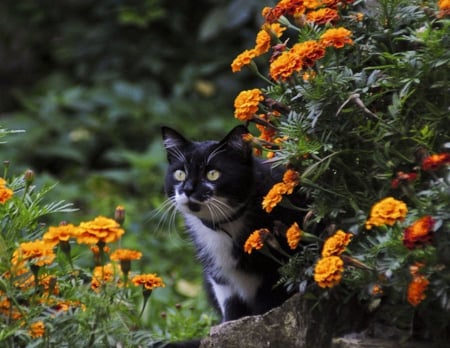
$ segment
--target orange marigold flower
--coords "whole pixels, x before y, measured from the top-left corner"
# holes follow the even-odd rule
[[[236,98],[234,102],[235,112],[234,111],[235,118],[240,119],[238,120],[244,121],[251,120],[256,112],[257,112],[259,107],[259,103],[265,99],[260,89],[253,89],[251,90],[246,90],[241,92]]]
[[[254,58],[258,55],[256,50],[254,49],[250,49],[252,50],[246,50],[239,54],[233,61],[231,65],[232,70],[233,74],[235,72],[239,72],[242,68],[243,67],[250,64]]]
[[[321,44],[313,40],[309,40],[304,42],[298,43],[293,46],[290,53],[296,56],[302,61],[302,67],[309,67],[313,66],[317,59],[321,59],[325,54],[325,50]]]
[[[328,238],[324,243],[322,251],[322,257],[334,256],[338,256],[342,254],[347,246],[350,242],[354,234],[344,232],[343,230],[338,230],[335,234]]]
[[[387,197],[374,205],[371,210],[370,216],[365,225],[366,229],[370,229],[374,226],[390,225],[391,226],[395,224],[395,222],[399,220],[402,221],[405,217],[408,211],[406,204],[404,202],[397,200],[392,197]]]
[[[412,225],[407,227],[404,231],[403,240],[403,244],[409,249],[413,249],[421,245],[431,242],[434,223],[433,217],[429,216],[425,216],[415,221]]]
[[[292,250],[296,249],[301,239],[302,234],[303,232],[302,231],[296,222],[295,221],[288,229],[286,233],[287,241],[289,246]]]
[[[299,183],[299,173],[291,169],[288,169],[283,176],[283,182],[275,184],[266,195],[263,199],[262,206],[265,211],[269,213],[275,208],[282,199],[283,195],[287,195],[292,194],[293,190]]]
[[[299,184],[300,179],[299,174],[297,171],[290,169],[289,169],[284,173],[282,181],[288,186],[288,194],[292,193],[292,189]]]
[[[114,264],[109,263],[102,266],[96,266],[93,271],[91,283],[91,288],[97,291],[101,288],[100,287],[106,283],[110,283],[114,281],[115,277],[120,275],[120,273],[117,268]]]
[[[37,266],[42,266],[51,264],[55,260],[55,255],[53,251],[53,245],[42,240],[35,240],[37,241],[27,242],[21,243],[18,249],[15,250],[13,254],[12,261],[13,265],[17,265],[24,261],[28,261]]]
[[[446,16],[450,16],[450,0],[439,0],[438,3],[439,12],[437,15],[438,18],[442,18]]]
[[[0,204],[3,204],[7,202],[13,195],[13,191],[7,187],[6,186],[6,181],[2,178],[0,176]]]
[[[338,284],[341,280],[344,269],[344,262],[340,257],[336,256],[331,256],[320,259],[316,265],[314,271],[314,279],[319,286],[323,288],[329,288],[333,287]]]
[[[335,22],[339,20],[339,15],[337,10],[329,8],[322,8],[317,10],[308,12],[306,16],[307,21],[315,23],[319,25],[327,24],[328,23]]]
[[[414,276],[408,287],[407,294],[407,299],[410,304],[415,307],[416,306],[420,304],[426,297],[425,292],[427,290],[429,283],[428,279],[425,276],[421,275],[417,275],[419,276]]]
[[[161,287],[165,287],[165,285],[162,279],[155,274],[141,274],[143,275],[138,275],[134,276],[131,280],[134,285],[138,286],[142,285],[146,290],[153,290],[154,288]]]
[[[78,234],[78,228],[72,224],[67,224],[63,223],[58,226],[54,227],[55,226],[50,226],[46,233],[45,232],[43,236],[43,240],[51,244],[56,245],[61,241],[66,242],[71,238],[76,238]]]
[[[244,245],[244,251],[249,254],[255,249],[256,250],[260,250],[264,246],[264,242],[265,236],[271,232],[267,229],[263,228],[264,229],[255,230],[247,239]]]
[[[263,199],[262,206],[265,211],[269,213],[277,206],[279,202],[281,202],[283,195],[287,193],[287,186],[283,183],[278,183],[274,185]]]
[[[442,166],[450,163],[450,153],[444,153],[440,154],[435,154],[428,157],[423,160],[422,165],[422,169],[426,171],[430,171],[429,170],[433,171],[438,169]]]
[[[370,294],[374,296],[383,295],[384,292],[382,287],[378,284],[374,284],[371,288],[370,290]]]
[[[318,8],[318,7],[322,6],[322,0],[304,0],[303,3],[306,8],[306,9],[311,10]]]
[[[34,338],[43,337],[45,333],[45,326],[44,322],[40,321],[38,321],[31,324],[28,332],[31,337]]]
[[[303,67],[303,62],[300,56],[293,53],[291,50],[281,52],[271,63],[270,66],[270,75],[272,79],[277,81],[282,80],[284,81],[290,77],[295,72],[300,71]]]
[[[320,36],[320,43],[326,47],[333,46],[336,48],[341,48],[345,46],[343,45],[350,44],[354,44],[350,37],[352,33],[351,31],[342,27],[336,28],[328,29],[325,33]]]
[[[110,255],[110,259],[113,261],[134,260],[138,260],[142,257],[142,253],[138,251],[129,249],[117,249]]]
[[[101,216],[97,216],[94,220],[86,222],[82,222],[79,226],[79,233],[77,237],[77,242],[80,244],[96,244],[99,242],[107,243],[111,243],[116,241],[126,232],[120,228],[120,224],[113,219],[108,218]]]

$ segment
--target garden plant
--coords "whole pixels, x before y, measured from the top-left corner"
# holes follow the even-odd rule
[[[262,206],[268,213],[278,204],[290,204],[289,197],[299,191],[312,202],[306,210],[299,209],[299,214],[306,214],[302,231],[296,223],[284,232],[292,249],[297,251],[288,264],[282,265],[280,283],[300,291],[304,297],[323,305],[334,305],[347,324],[342,328],[349,330],[357,320],[363,327],[366,322],[348,312],[356,304],[357,312],[367,314],[368,320],[404,330],[404,338],[417,336],[448,343],[450,318],[450,173],[449,100],[450,26],[448,1],[283,1],[262,10],[264,24],[256,36],[255,45],[238,55],[231,65],[235,73],[250,68],[266,82],[266,86],[242,91],[235,99],[235,117],[248,125],[256,125],[256,135],[247,136],[257,153],[275,166],[283,165],[288,168],[283,181],[275,185],[265,197]],[[270,233],[281,233],[265,229],[253,232],[245,246],[247,251],[275,248],[270,243]],[[311,243],[307,227],[314,222],[326,222],[319,242]]]

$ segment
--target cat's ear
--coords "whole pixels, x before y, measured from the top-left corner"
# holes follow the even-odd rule
[[[181,159],[180,156],[182,153],[182,149],[187,146],[190,142],[179,133],[171,128],[167,127],[162,127],[161,130],[162,132],[163,144],[166,150],[169,163],[171,163],[173,159]]]
[[[239,152],[244,159],[250,158],[252,154],[252,148],[249,142],[245,140],[245,135],[249,133],[248,128],[242,125],[239,125],[232,129],[219,144],[226,144],[234,150]]]

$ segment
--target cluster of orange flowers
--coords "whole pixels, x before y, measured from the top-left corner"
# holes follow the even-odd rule
[[[80,302],[54,298],[50,295],[59,295],[59,288],[56,277],[43,272],[46,266],[51,265],[56,258],[55,247],[59,245],[61,251],[65,253],[70,259],[70,239],[76,239],[78,244],[90,244],[94,254],[95,266],[92,273],[91,287],[95,292],[100,292],[102,288],[108,284],[114,284],[119,287],[127,287],[131,260],[138,260],[142,257],[142,253],[138,251],[129,249],[117,249],[109,255],[109,259],[114,262],[105,263],[104,257],[109,253],[110,249],[106,244],[118,241],[125,232],[118,221],[123,221],[124,208],[120,206],[116,209],[116,219],[99,216],[91,221],[80,223],[78,227],[67,223],[62,223],[58,226],[50,226],[41,239],[29,242],[24,242],[13,252],[10,271],[3,273],[0,278],[8,279],[13,285],[22,290],[27,290],[39,287],[42,291],[42,297],[39,302],[56,310],[65,310],[76,307],[84,308]],[[141,274],[133,276],[130,280],[134,286],[142,286],[144,294],[148,296],[149,292],[155,288],[165,286],[163,280],[155,274]],[[0,316],[5,316],[16,321],[22,317],[21,311],[13,305],[8,297],[0,291]],[[45,327],[40,321],[32,325],[29,332],[32,337],[42,337]]]
[[[263,199],[262,206],[265,211],[269,213],[280,203],[284,195],[289,195],[293,193],[294,189],[299,183],[299,173],[289,168],[285,173],[283,177],[282,182],[275,184],[266,195]]]
[[[420,269],[424,266],[421,264],[417,264],[410,267],[410,272],[412,279],[408,287],[407,294],[407,300],[412,306],[416,306],[420,304],[426,297],[425,292],[429,285],[429,281],[424,275],[420,274]]]
[[[0,204],[3,204],[10,199],[13,195],[13,191],[9,188],[6,185],[6,181],[2,178],[0,176]]]
[[[371,215],[366,223],[366,228],[370,229],[374,226],[380,226],[387,225],[392,226],[398,221],[403,221],[408,211],[405,203],[394,199],[392,197],[388,197],[374,205],[371,212]],[[431,243],[433,236],[434,219],[430,216],[423,216],[415,221],[410,225],[406,227],[403,231],[402,239],[404,246],[411,250]],[[425,291],[430,283],[424,275],[419,274],[418,270],[424,266],[422,264],[418,265],[410,266],[410,272],[412,276],[412,280],[408,286],[407,295],[408,302],[413,306],[417,306],[425,297]]]
[[[258,33],[255,48],[245,51],[238,55],[231,65],[233,72],[241,71],[242,67],[251,63],[254,58],[269,51],[273,40],[278,40],[272,45],[274,51],[271,59],[270,70],[270,75],[274,81],[285,81],[294,73],[313,66],[315,62],[324,57],[326,47],[332,46],[336,48],[342,48],[344,45],[353,43],[351,39],[351,32],[343,27],[327,29],[320,37],[319,40],[310,40],[294,44],[289,50],[285,43],[281,43],[280,39],[286,28],[275,22],[283,16],[292,16],[297,23],[303,24],[304,22],[317,25],[333,24],[338,22],[340,18],[337,8],[344,6],[352,1],[286,1],[282,0],[273,8],[264,7],[262,14],[265,20],[262,30]]]
[[[275,82],[285,82],[301,73],[303,80],[308,81],[316,76],[315,64],[325,56],[328,47],[340,49],[347,45],[353,44],[351,31],[343,27],[332,27],[340,21],[339,11],[346,7],[351,1],[311,0],[305,1],[281,0],[274,8],[265,7],[261,13],[265,21],[256,37],[254,48],[245,50],[237,56],[231,64],[231,68],[233,72],[241,71],[243,67],[254,64],[253,60],[257,57],[272,51],[269,61],[269,75]],[[274,149],[279,149],[286,139],[277,137],[277,130],[276,126],[280,110],[271,105],[272,101],[268,101],[259,89],[244,90],[235,98],[234,105],[235,109],[234,116],[239,120],[246,122],[253,121],[261,134],[258,138],[252,138],[258,156],[264,149],[268,150],[267,157],[272,158],[275,154]],[[301,26],[307,25],[326,26],[316,38],[296,43],[289,48],[287,44],[288,38],[283,42],[282,37],[289,25],[284,16],[292,17],[295,23]],[[259,109],[264,110],[258,114]]]
[[[268,228],[262,228],[252,232],[244,244],[244,251],[249,254],[251,254],[253,250],[261,250],[266,244],[278,251],[284,254],[282,249],[275,237]],[[295,250],[298,246],[303,237],[311,237],[311,235],[301,230],[297,223],[294,222],[285,232],[286,241],[290,248],[290,249]]]
[[[336,285],[341,281],[344,268],[344,262],[340,256],[345,250],[352,239],[353,235],[351,233],[347,233],[339,229],[335,234],[328,238],[324,243],[321,254],[322,258],[317,263],[314,270],[314,279],[320,287],[326,288],[327,287],[332,287]]]

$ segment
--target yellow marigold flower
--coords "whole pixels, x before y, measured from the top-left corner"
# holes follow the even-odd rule
[[[415,307],[416,306],[422,302],[426,297],[425,292],[428,287],[429,283],[428,279],[425,276],[421,275],[417,275],[419,276],[414,276],[408,287],[407,294],[407,299],[410,304]]]
[[[35,240],[37,241],[27,242],[21,243],[18,249],[15,250],[13,254],[12,261],[13,265],[17,265],[24,261],[28,261],[37,266],[42,266],[51,264],[55,260],[55,255],[53,251],[53,245],[42,240]]]
[[[320,259],[316,265],[314,271],[314,279],[319,286],[323,288],[329,288],[333,287],[338,284],[342,278],[342,274],[344,270],[344,263],[342,259],[338,256],[331,256]]]
[[[234,102],[235,112],[234,111],[235,118],[240,119],[238,120],[244,121],[251,120],[256,112],[257,112],[259,107],[259,103],[265,99],[262,93],[259,89],[253,89],[251,90],[246,90],[241,92],[236,98]]]
[[[113,219],[108,218],[101,216],[97,216],[94,220],[86,222],[82,222],[79,226],[79,233],[77,237],[77,242],[80,244],[97,244],[98,242],[111,243],[116,241],[126,232],[120,228],[120,224]]]
[[[30,327],[28,332],[31,337],[34,338],[43,337],[45,333],[45,326],[44,322],[40,321],[38,321],[33,323],[32,323]]]
[[[67,243],[70,238],[76,238],[78,234],[78,228],[72,224],[64,224],[64,223],[58,226],[50,226],[46,233],[45,232],[43,236],[43,240],[51,244],[55,245],[62,241]]]
[[[334,256],[338,256],[342,254],[347,246],[350,242],[354,234],[344,232],[343,230],[338,230],[337,232],[326,240],[323,246],[322,253],[322,257]]]
[[[110,259],[113,261],[134,260],[138,260],[142,257],[142,253],[138,251],[129,249],[117,249],[110,255]]]
[[[369,219],[365,222],[366,229],[370,229],[374,226],[378,226],[387,225],[391,226],[395,224],[395,222],[399,220],[402,221],[405,217],[408,211],[406,204],[404,202],[397,200],[392,197],[387,197],[374,205],[371,210]]]
[[[255,249],[256,250],[260,250],[264,246],[264,242],[265,236],[266,234],[270,233],[269,230],[263,228],[263,229],[256,230],[249,236],[244,245],[244,251],[249,254]]]
[[[302,231],[296,222],[295,223],[291,225],[288,229],[286,233],[287,241],[289,246],[292,250],[296,249],[301,239],[302,234],[303,232]]]
[[[165,287],[165,285],[162,279],[155,274],[141,274],[143,275],[138,275],[134,276],[131,280],[134,285],[138,286],[142,285],[146,290],[153,290],[154,288],[161,287]]]
[[[353,44],[353,40],[350,37],[352,33],[351,31],[342,27],[336,28],[328,29],[325,33],[320,36],[320,43],[326,47],[333,46],[336,48],[341,48],[345,46],[343,45],[349,44]]]
[[[232,72],[239,72],[242,68],[243,67],[250,64],[254,58],[258,55],[256,50],[254,49],[250,49],[252,50],[246,50],[239,54],[233,61],[231,65]]]
[[[6,181],[2,178],[0,176],[0,204],[3,204],[7,202],[13,195],[13,191],[7,187],[6,186]]]
[[[307,21],[312,22],[316,24],[321,25],[333,22],[335,22],[339,19],[339,15],[337,10],[329,8],[322,8],[317,10],[308,12],[306,16]]]

